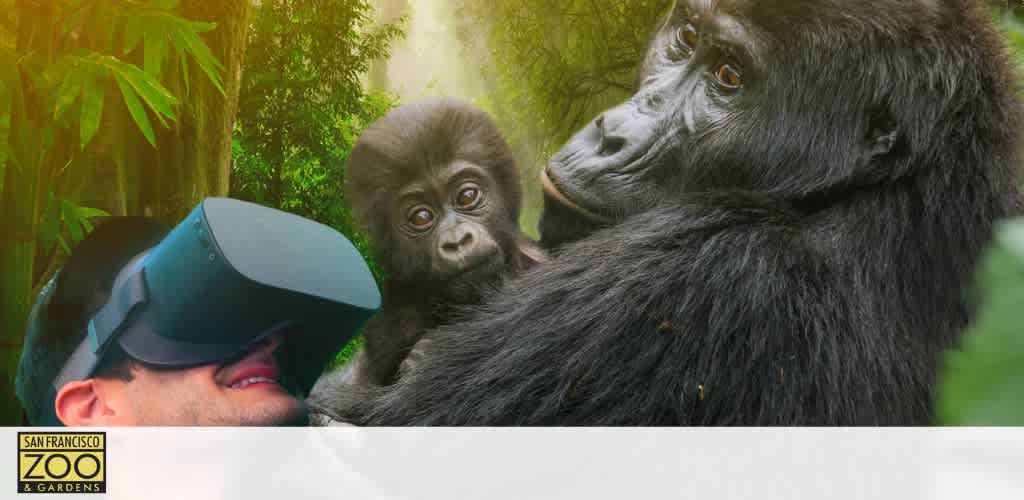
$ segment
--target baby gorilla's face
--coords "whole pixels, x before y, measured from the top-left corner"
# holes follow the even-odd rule
[[[394,231],[390,268],[393,278],[400,281],[431,282],[452,295],[470,294],[476,285],[494,280],[505,266],[508,252],[506,246],[513,238],[509,231],[516,228],[514,221],[505,220],[505,201],[492,176],[482,167],[463,161],[456,161],[451,164],[433,168],[397,190],[392,208]]]

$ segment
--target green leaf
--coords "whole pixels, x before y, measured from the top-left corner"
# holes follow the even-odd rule
[[[98,130],[101,121],[104,102],[104,96],[105,92],[103,82],[93,74],[85,79],[83,88],[80,121],[80,146],[83,150],[90,143]]]
[[[84,237],[84,229],[78,221],[70,222],[65,220],[65,225],[67,228],[72,239],[73,245],[81,242]]]
[[[87,57],[78,59],[92,66],[100,69],[113,75],[124,93],[125,88],[130,88],[133,97],[142,99],[154,113],[162,125],[167,126],[167,119],[177,121],[177,113],[175,108],[178,104],[178,99],[155,78],[147,74],[136,66],[124,62],[110,56],[96,54],[92,54]],[[126,102],[131,98],[126,97]]]
[[[109,213],[101,209],[89,207],[75,206],[75,212],[77,217],[81,220],[85,220],[90,218],[103,217],[108,217],[111,215]]]
[[[44,212],[38,232],[39,241],[44,251],[49,251],[57,241],[60,235],[61,213],[61,206],[60,201],[53,197],[53,193],[50,193],[48,202]]]
[[[224,92],[221,74],[223,67],[206,44],[196,33],[213,29],[216,25],[212,23],[206,23],[190,22],[188,28],[180,28],[172,32],[172,41],[187,51],[191,55],[213,85],[223,94]]]
[[[70,255],[71,253],[71,249],[62,235],[58,235],[58,242],[63,251],[64,251],[65,255]]]
[[[151,146],[156,147],[155,135],[150,121],[142,104],[136,96],[134,91],[129,83],[118,73],[114,73],[115,80],[120,90],[127,108],[134,121]]]
[[[125,65],[119,70],[120,74],[155,113],[157,118],[163,126],[168,127],[165,117],[174,121],[178,120],[174,106],[178,106],[178,100],[153,77],[131,65]]]
[[[168,55],[168,43],[166,35],[160,31],[156,33],[146,33],[144,36],[144,69],[145,73],[154,78],[159,78],[162,66]]]
[[[179,0],[151,0],[150,5],[156,8],[164,10],[171,10],[177,7]]]
[[[939,414],[942,423],[958,425],[1024,425],[1024,338],[1021,334],[1021,312],[1024,308],[1024,218],[999,225],[994,246],[988,251],[981,273],[983,295],[976,319],[964,337],[961,349],[948,354],[939,390]]]
[[[106,212],[99,209],[79,206],[72,202],[65,200],[60,200],[61,219],[72,237],[72,241],[76,243],[80,241],[93,227],[89,220],[91,218],[110,215]]]
[[[190,93],[190,80],[189,75],[188,60],[185,56],[183,51],[179,51],[178,58],[180,62],[181,70],[181,77],[184,84],[185,92],[185,96],[188,96]]]
[[[143,28],[143,19],[135,16],[124,16],[125,27],[124,28],[124,40],[123,53],[127,54],[136,48],[141,40],[144,31]]]
[[[60,118],[73,104],[82,90],[82,78],[81,73],[72,68],[65,74],[62,83],[56,94],[55,107],[53,117],[55,120]]]

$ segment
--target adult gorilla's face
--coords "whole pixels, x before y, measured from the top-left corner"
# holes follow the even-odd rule
[[[542,177],[546,198],[545,216],[542,225],[545,243],[554,243],[581,236],[598,226],[612,223],[649,208],[672,193],[698,186],[686,186],[680,170],[690,163],[687,153],[696,147],[701,138],[727,129],[737,116],[745,94],[755,89],[759,73],[756,63],[754,36],[735,16],[720,8],[712,12],[710,2],[679,0],[654,38],[638,76],[639,90],[629,100],[603,113],[571,139],[550,161]]]
[[[653,38],[638,75],[638,90],[629,100],[599,116],[565,144],[551,160],[542,177],[546,197],[541,229],[543,243],[549,247],[586,236],[600,226],[614,223],[680,193],[730,189],[777,193],[784,197],[804,197],[843,182],[870,182],[879,164],[871,162],[891,152],[899,132],[884,91],[863,87],[864,80],[887,78],[868,74],[882,67],[848,64],[883,50],[860,38],[863,32],[843,17],[844,10],[822,1],[678,0]],[[831,26],[830,38],[852,40],[838,45],[844,53],[834,53],[813,30],[796,30],[795,26]],[[904,8],[916,15],[927,15],[930,2],[908,2],[895,7],[890,1],[888,8]],[[878,8],[869,1],[844,7],[850,10]]]

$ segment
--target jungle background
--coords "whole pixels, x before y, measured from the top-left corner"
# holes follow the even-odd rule
[[[601,110],[628,96],[650,32],[671,1],[663,0],[0,0],[0,426],[22,423],[13,383],[31,301],[76,243],[107,215],[148,215],[173,225],[206,196],[231,196],[283,209],[328,224],[350,237],[372,263],[372,248],[354,225],[342,190],[346,156],[362,130],[395,106],[429,96],[448,95],[467,99],[492,114],[508,138],[521,168],[524,187],[523,229],[535,236],[541,205],[538,169],[568,136]],[[1006,224],[982,272],[984,307],[963,351],[951,355],[943,390],[941,424],[1024,424],[1024,289],[1024,226]],[[1018,0],[991,2],[992,12],[1024,68],[1024,7]]]

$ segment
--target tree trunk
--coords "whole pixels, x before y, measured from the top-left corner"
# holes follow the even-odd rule
[[[134,126],[122,102],[107,102],[116,112],[109,118],[117,124],[104,129],[121,135],[117,142],[123,145],[126,132],[132,136],[132,147],[104,148],[103,143],[111,144],[113,137],[97,137],[95,149],[98,153],[81,177],[77,198],[81,204],[102,208],[113,214],[154,216],[170,224],[176,223],[206,196],[224,196],[228,193],[231,164],[231,134],[237,109],[250,8],[250,2],[243,0],[218,1],[186,0],[181,3],[181,14],[190,19],[217,23],[217,29],[204,34],[204,40],[224,66],[223,79],[225,93],[221,94],[194,64],[189,65],[188,90],[175,78],[167,83],[168,89],[182,100],[178,125],[168,129],[157,128],[157,151],[152,148]],[[173,56],[167,63],[167,67],[176,67],[178,62]]]

